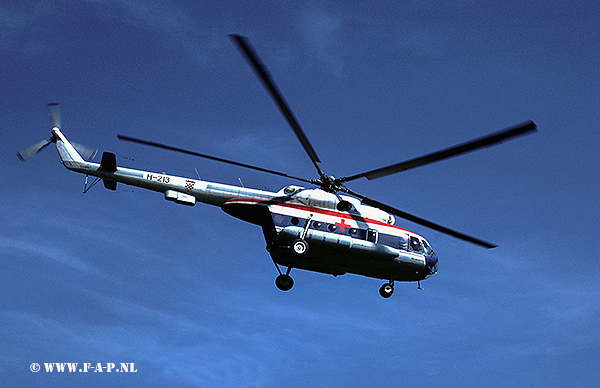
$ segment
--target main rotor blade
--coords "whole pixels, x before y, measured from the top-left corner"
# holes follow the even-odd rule
[[[258,55],[252,47],[248,38],[235,34],[231,34],[230,37],[237,45],[240,50],[244,55],[267,90],[271,95],[275,102],[293,130],[315,167],[320,176],[323,177],[324,175],[318,163],[321,162],[315,151],[309,141],[283,97],[281,93],[272,79],[266,67],[261,61]]]
[[[361,199],[363,204],[376,207],[384,211],[391,213],[407,220],[454,237],[466,241],[489,249],[497,247],[497,245],[479,239],[462,233],[440,225],[416,216],[410,214],[372,199],[350,190],[346,188],[346,192]]]
[[[304,182],[313,184],[314,180],[307,179],[299,177],[292,176],[288,174],[251,165],[204,154],[184,149],[155,142],[135,138],[123,135],[117,135],[118,139],[122,140],[146,145],[195,156],[212,160],[237,166],[255,170],[271,174],[293,179]]]
[[[469,152],[485,147],[496,145],[506,140],[537,131],[537,125],[532,121],[527,121],[522,123],[477,139],[464,143],[439,151],[410,160],[367,172],[340,179],[343,183],[349,181],[364,177],[370,180],[379,178],[418,167]]]

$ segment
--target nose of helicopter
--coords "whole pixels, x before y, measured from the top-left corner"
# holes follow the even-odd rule
[[[426,254],[425,258],[426,262],[426,266],[424,274],[424,279],[426,279],[432,276],[438,271],[439,263],[437,255],[436,255],[433,251],[428,254]]]

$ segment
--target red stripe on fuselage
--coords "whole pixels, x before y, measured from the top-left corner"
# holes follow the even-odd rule
[[[359,221],[369,224],[381,225],[382,226],[394,228],[400,230],[419,236],[421,236],[411,231],[392,224],[389,224],[381,221],[365,218],[360,213],[355,217],[347,213],[342,213],[335,211],[320,208],[288,203],[269,203],[266,201],[261,201],[243,198],[227,200],[224,204],[239,202],[267,206],[273,205],[285,207],[317,213],[330,216],[339,217],[350,220],[356,221],[356,217],[360,217]]]

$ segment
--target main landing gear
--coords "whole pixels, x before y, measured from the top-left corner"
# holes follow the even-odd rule
[[[284,275],[279,267],[279,265],[274,261],[276,267],[279,274],[276,278],[275,283],[277,287],[282,291],[289,291],[293,286],[294,282],[290,274],[292,267],[288,267]],[[308,243],[303,239],[296,239],[291,246],[291,249],[294,254],[299,257],[302,257],[306,255],[309,249]]]
[[[390,298],[394,291],[394,282],[392,278],[389,283],[387,283],[383,284],[379,290],[380,295],[384,298]]]
[[[296,239],[293,243],[291,247],[294,254],[298,256],[305,256],[308,252],[309,247],[307,242],[303,239]]]
[[[292,268],[289,266],[285,274],[282,273],[276,262],[275,264],[277,269],[279,273],[275,281],[276,286],[283,291],[288,291],[292,288],[294,283],[292,278],[289,274]],[[293,243],[291,247],[292,251],[296,256],[301,257],[306,255],[308,251],[309,247],[307,242],[303,239],[296,239]]]
[[[294,240],[291,246],[291,250],[295,256],[300,257],[306,256],[309,250],[309,245],[305,239],[308,229],[310,225],[310,221],[313,215],[311,214],[306,220],[303,230],[298,239]],[[274,263],[279,273],[275,281],[276,286],[282,291],[289,291],[293,286],[294,282],[292,278],[289,274],[291,271],[292,267],[289,267],[284,275],[278,265],[274,259]]]
[[[292,277],[287,274],[282,274],[278,276],[277,277],[275,281],[276,286],[282,291],[289,291],[293,286],[294,282]]]
[[[294,283],[293,278],[289,275],[291,271],[292,267],[288,267],[284,275],[279,267],[279,266],[274,260],[274,263],[279,274],[276,278],[275,283],[278,289],[282,291],[288,291],[293,287]]]

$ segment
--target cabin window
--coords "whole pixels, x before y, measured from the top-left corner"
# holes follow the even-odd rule
[[[331,232],[335,232],[337,229],[337,225],[333,224],[329,224],[328,227],[329,231]]]
[[[378,238],[378,234],[377,230],[369,229],[368,228],[367,233],[366,240],[373,243],[377,243]]]
[[[409,242],[410,240],[410,250],[414,252],[421,253],[423,252],[423,247],[421,243],[421,240],[416,237],[412,237],[411,235]]]
[[[316,221],[313,222],[313,227],[314,229],[318,229],[322,226],[322,222]]]
[[[299,223],[299,219],[296,217],[292,217],[291,219],[291,223],[294,225],[298,225]]]
[[[356,237],[358,230],[355,228],[350,228],[348,232],[350,236],[355,237]]]

